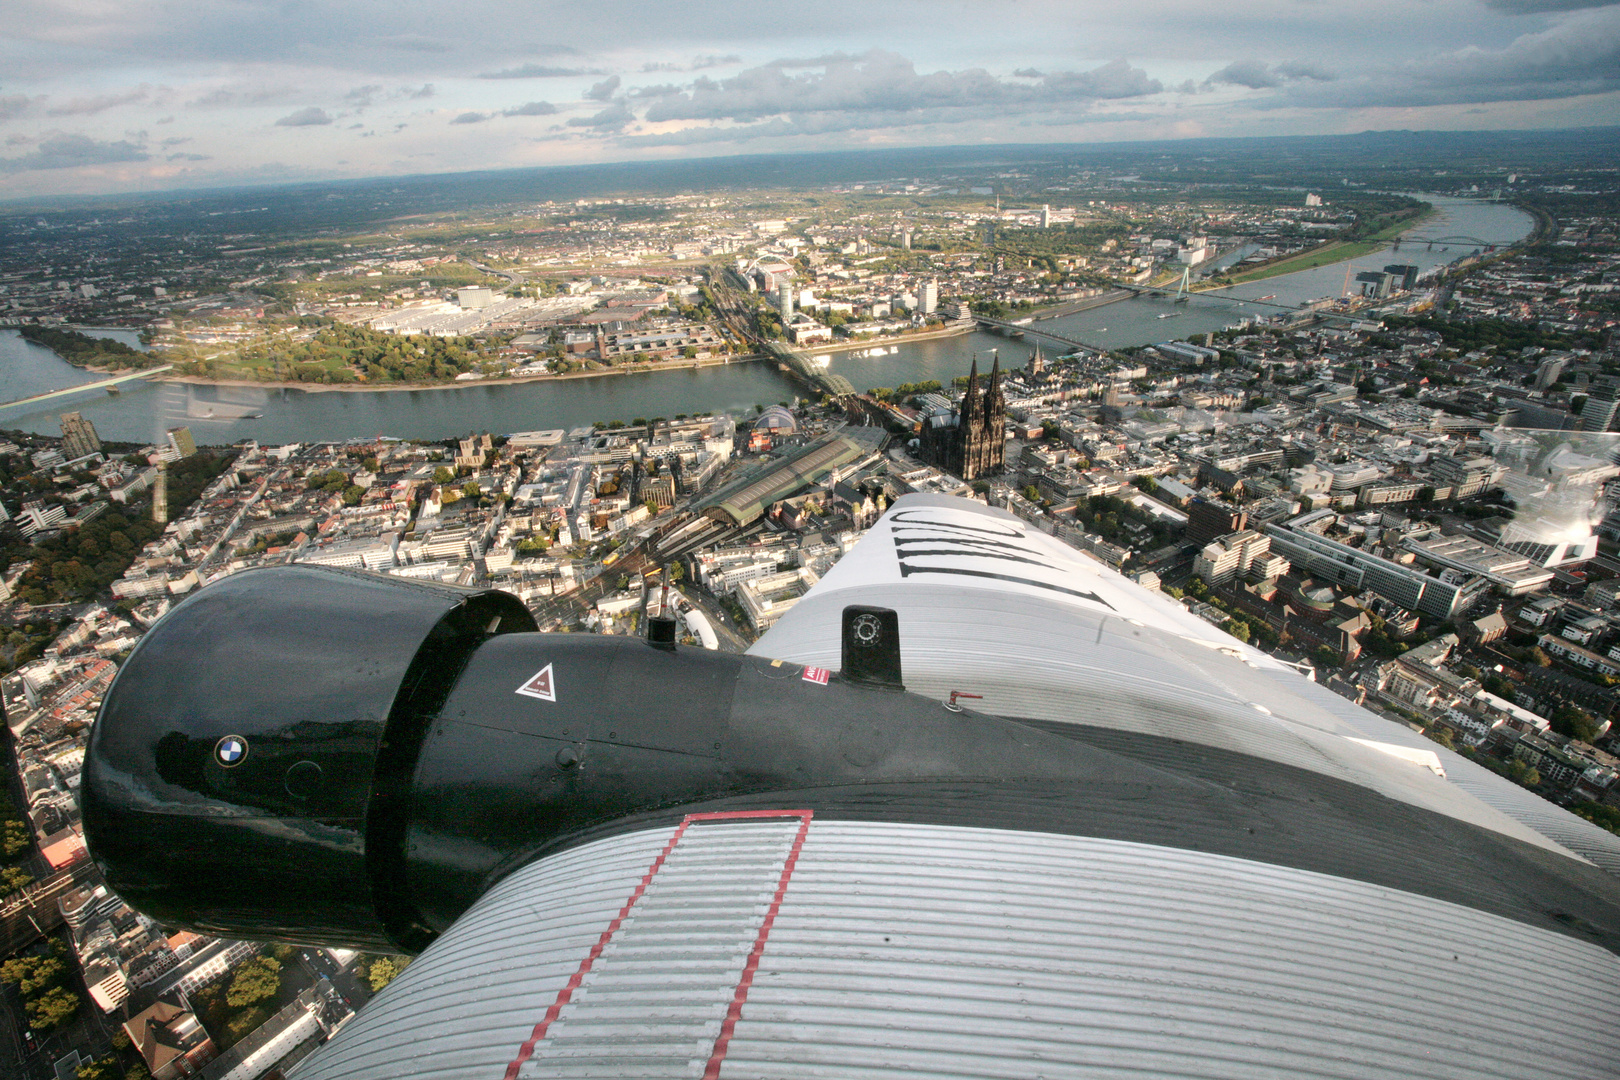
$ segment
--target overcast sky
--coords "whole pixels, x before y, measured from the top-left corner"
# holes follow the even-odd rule
[[[1234,135],[1329,134],[1391,129],[1439,130],[1576,127],[1620,123],[1620,5],[1566,0],[964,0],[830,0],[793,4],[697,0],[661,3],[608,0],[3,0],[0,16],[0,198],[673,157],[894,146],[1107,141]]]

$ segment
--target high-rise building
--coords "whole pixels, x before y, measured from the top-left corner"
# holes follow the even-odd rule
[[[922,284],[918,293],[917,311],[924,316],[934,313],[938,307],[938,288],[937,283],[931,280]]]
[[[1399,290],[1410,291],[1415,287],[1418,275],[1420,271],[1417,266],[1408,264],[1390,264],[1383,268],[1385,273],[1392,275],[1393,280],[1392,287]]]
[[[60,415],[60,422],[63,440],[62,453],[67,460],[72,460],[100,452],[101,444],[92,422],[84,418],[77,411]]]
[[[1006,403],[1001,389],[998,357],[994,364],[986,387],[980,392],[976,358],[971,368],[967,387],[960,407],[952,412],[940,412],[923,420],[918,451],[924,460],[969,481],[1001,470],[1004,465]]]
[[[1231,534],[1244,529],[1247,524],[1247,513],[1239,508],[1213,500],[1197,499],[1188,508],[1188,520],[1186,528],[1186,538],[1191,542],[1206,543],[1220,536]]]
[[[184,426],[168,430],[167,437],[170,448],[181,458],[188,457],[196,453],[197,448],[189,428]]]
[[[794,302],[791,282],[785,279],[778,285],[777,294],[777,308],[785,327],[791,321],[794,310]]]
[[[1538,365],[1536,373],[1534,388],[1540,391],[1545,391],[1555,385],[1563,373],[1569,359],[1568,355],[1557,355],[1542,360]]]
[[[167,461],[159,461],[157,468],[157,475],[153,488],[153,494],[152,513],[154,522],[164,525],[168,520],[167,485]]]
[[[1042,205],[1040,219],[1040,227],[1044,229],[1051,227],[1051,213],[1049,205]]]
[[[1614,423],[1617,410],[1620,410],[1620,385],[1613,378],[1601,380],[1593,385],[1580,413],[1581,431],[1602,432],[1610,430]]]
[[[911,250],[912,246],[912,232],[910,228],[906,228],[901,231],[900,239],[901,241],[901,247],[906,250]]]

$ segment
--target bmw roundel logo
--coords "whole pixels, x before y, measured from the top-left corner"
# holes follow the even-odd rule
[[[219,740],[214,750],[214,755],[218,763],[227,768],[235,767],[245,759],[248,751],[248,744],[244,738],[234,735],[227,735]]]

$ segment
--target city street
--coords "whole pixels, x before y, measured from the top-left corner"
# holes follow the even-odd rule
[[[359,960],[343,966],[326,950],[314,948],[304,948],[298,954],[299,965],[318,981],[323,978],[330,982],[350,1009],[357,1011],[373,996],[368,983],[356,977],[355,969]]]
[[[719,652],[745,653],[752,641],[739,632],[734,620],[721,604],[701,586],[691,582],[682,582],[678,588],[684,598],[706,616],[714,629],[720,646]]]

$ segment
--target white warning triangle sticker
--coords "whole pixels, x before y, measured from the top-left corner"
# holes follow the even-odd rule
[[[555,703],[556,699],[552,665],[548,664],[516,690],[517,694]]]

